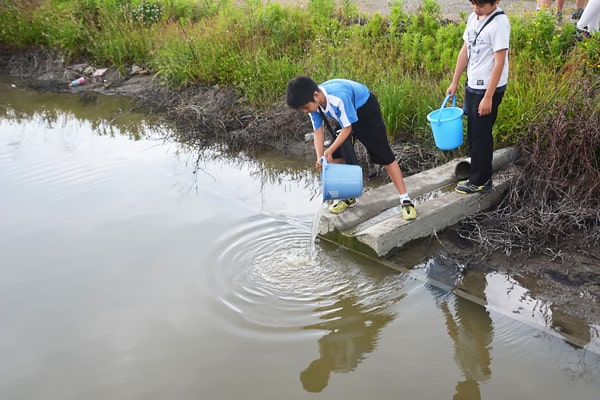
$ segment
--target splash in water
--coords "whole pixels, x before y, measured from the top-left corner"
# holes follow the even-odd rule
[[[323,210],[323,205],[320,203],[316,210],[313,218],[311,236],[310,246],[309,253],[309,259],[314,262],[316,257],[316,239]]]

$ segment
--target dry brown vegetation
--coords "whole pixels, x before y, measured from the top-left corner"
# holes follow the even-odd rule
[[[468,222],[469,229],[463,229],[463,236],[477,243],[480,251],[502,251],[508,255],[514,252],[543,253],[558,258],[566,245],[575,246],[579,252],[586,252],[598,258],[597,249],[600,239],[600,116],[597,101],[600,95],[598,83],[581,84],[581,91],[574,93],[573,98],[566,98],[558,105],[530,125],[518,144],[522,156],[512,171],[512,184],[507,196],[495,211],[470,218]],[[577,118],[583,114],[586,118]]]

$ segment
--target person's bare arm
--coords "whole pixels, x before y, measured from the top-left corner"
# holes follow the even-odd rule
[[[321,158],[324,154],[324,130],[322,126],[314,131],[313,140],[315,150],[317,158],[315,166],[319,170],[321,170],[322,166],[321,162]]]
[[[478,107],[478,111],[480,116],[489,115],[492,111],[492,100],[502,73],[504,66],[506,57],[507,49],[502,49],[494,53],[494,65],[486,91],[483,98],[480,103]]]
[[[456,92],[462,73],[466,70],[468,61],[467,45],[464,43],[457,57],[457,60],[452,82],[447,90],[446,94],[454,97],[456,94]]]
[[[341,129],[337,136],[335,140],[324,153],[325,156],[328,162],[332,162],[333,158],[332,157],[333,153],[341,146],[350,135],[352,131],[352,125]]]

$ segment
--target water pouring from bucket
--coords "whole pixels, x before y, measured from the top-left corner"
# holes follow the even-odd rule
[[[323,201],[341,199],[356,198],[362,196],[363,184],[363,180],[362,167],[355,165],[328,163],[325,157],[321,157],[322,169],[321,173]]]
[[[442,150],[452,150],[457,148],[462,144],[463,138],[463,124],[462,119],[464,112],[461,108],[456,107],[456,96],[453,97],[452,107],[445,108],[446,103],[450,99],[451,95],[447,95],[444,100],[440,109],[432,111],[428,114],[427,119],[431,126],[436,146]]]

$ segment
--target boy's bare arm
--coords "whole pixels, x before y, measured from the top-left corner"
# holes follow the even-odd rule
[[[331,162],[333,153],[341,146],[350,135],[352,131],[352,125],[342,128],[338,134],[336,139],[324,153],[325,156],[328,161]]]
[[[314,132],[313,141],[316,154],[317,158],[316,167],[320,170],[321,161],[320,161],[322,156],[324,155],[324,130],[322,125],[321,127],[315,130]]]
[[[465,71],[467,67],[468,59],[467,46],[464,42],[463,45],[457,57],[457,60],[452,82],[448,89],[446,93],[447,95],[449,94],[453,96],[455,95],[461,75]]]
[[[487,115],[491,113],[492,109],[492,99],[495,92],[503,70],[505,62],[506,57],[507,49],[502,49],[494,53],[494,66],[492,70],[489,82],[484,96],[479,105],[478,110],[480,116]]]

